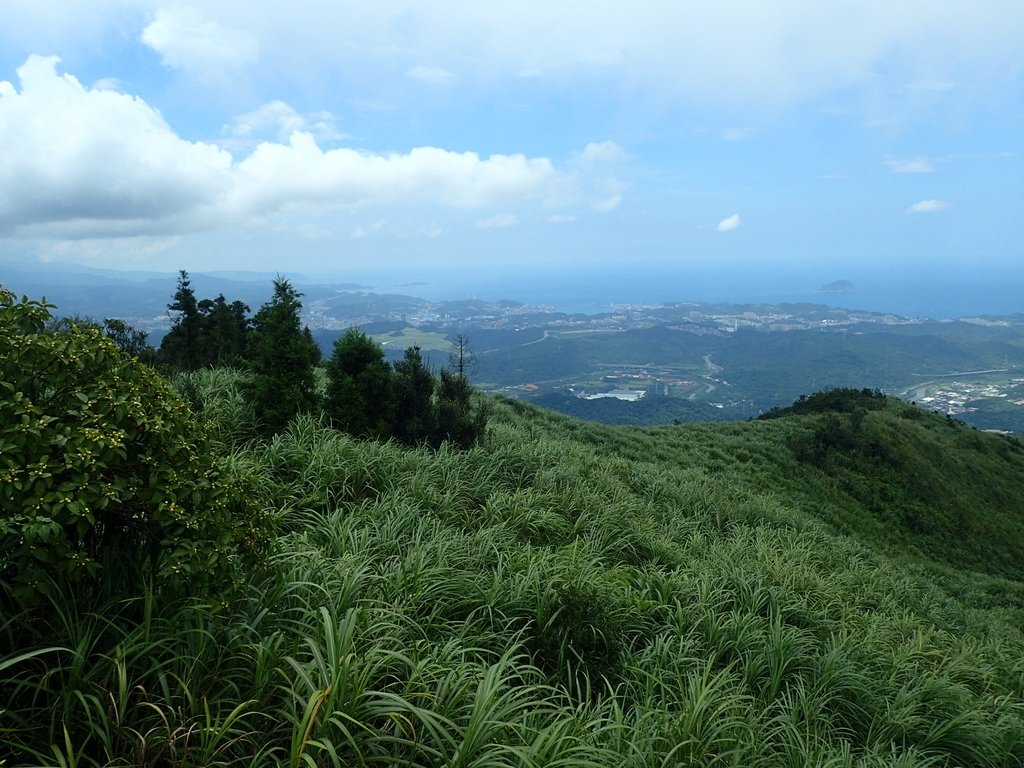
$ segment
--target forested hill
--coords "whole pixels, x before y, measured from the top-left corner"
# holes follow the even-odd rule
[[[79,374],[33,399],[5,385],[0,430],[6,457],[28,445],[50,446],[46,461],[88,462],[93,479],[78,498],[61,494],[62,470],[41,460],[0,468],[6,483],[0,537],[0,763],[7,765],[486,766],[1010,766],[1024,763],[1024,521],[1020,512],[1024,451],[1015,438],[986,434],[876,393],[845,391],[749,422],[623,428],[581,422],[513,400],[490,399],[486,435],[468,450],[354,438],[315,414],[299,415],[273,437],[260,437],[246,373],[217,367],[175,375],[170,385],[89,330],[29,343],[31,327],[0,324],[0,362],[31,359],[45,381],[49,350],[62,365],[117,366],[98,392]],[[56,524],[58,512],[101,522],[84,536]],[[90,547],[125,509],[103,550]],[[48,397],[62,409],[32,419]],[[81,509],[95,485],[95,506]],[[170,388],[187,393],[191,411]]]

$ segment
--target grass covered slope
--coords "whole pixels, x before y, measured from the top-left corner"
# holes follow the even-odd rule
[[[760,421],[622,429],[586,425],[546,414],[541,418],[549,435],[571,433],[600,452],[663,468],[677,467],[698,468],[726,485],[755,493],[768,493],[787,508],[829,524],[831,528],[901,558],[916,556],[927,562],[1024,581],[1024,445],[1019,438],[981,432],[965,424],[878,393],[838,390],[805,398],[792,408],[777,409]]]
[[[0,651],[0,761],[12,765],[327,765],[534,766],[549,765],[1008,766],[1024,762],[1024,599],[1012,563],[1024,533],[1008,502],[990,512],[983,507],[1019,490],[1023,460],[1015,444],[922,417],[904,417],[893,402],[861,416],[857,429],[885,448],[890,466],[847,442],[819,454],[810,448],[830,414],[791,415],[772,421],[635,430],[585,424],[510,401],[494,403],[486,444],[466,452],[413,450],[350,438],[304,417],[272,441],[238,444],[252,415],[243,402],[215,403],[221,388],[193,380],[192,396],[220,421],[216,434],[256,505],[278,516],[279,549],[268,571],[254,574],[243,596],[224,602],[211,595],[166,606],[156,594],[118,605],[84,606],[58,601],[48,621],[3,617]],[[933,467],[931,498],[907,484],[923,467]],[[931,515],[928,532],[902,514],[906,508]],[[998,545],[1003,553],[986,568],[980,553]],[[886,482],[875,508],[865,489]],[[956,528],[948,528],[952,508],[964,508]],[[988,602],[971,600],[975,584]],[[980,541],[954,546],[972,532]]]

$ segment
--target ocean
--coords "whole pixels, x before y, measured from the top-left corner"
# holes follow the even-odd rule
[[[601,268],[549,268],[469,275],[464,271],[443,275],[422,275],[422,284],[377,284],[373,290],[419,296],[433,301],[472,298],[488,300],[511,299],[531,305],[546,305],[560,311],[593,314],[609,311],[616,304],[653,304],[681,301],[709,303],[811,303],[850,309],[938,319],[983,315],[1007,315],[1024,313],[1024,274],[1004,275],[981,272],[923,271],[891,270],[888,274],[868,273],[861,275],[822,272],[818,275],[774,269],[689,269],[614,265]],[[850,280],[855,290],[842,293],[821,291],[821,287],[838,280]]]

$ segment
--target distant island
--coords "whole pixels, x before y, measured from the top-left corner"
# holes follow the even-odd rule
[[[838,280],[824,285],[819,288],[817,292],[828,293],[852,293],[856,291],[856,288],[853,282],[849,280]]]

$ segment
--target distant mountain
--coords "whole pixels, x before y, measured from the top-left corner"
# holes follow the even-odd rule
[[[101,269],[75,264],[16,264],[0,261],[0,284],[21,295],[44,299],[58,306],[59,315],[97,318],[118,317],[152,333],[156,341],[168,324],[167,307],[176,289],[179,273]],[[272,296],[272,283],[278,273],[235,271],[189,272],[190,283],[198,298],[213,298],[222,293],[229,301],[242,300],[254,311]],[[303,295],[307,307],[318,301],[332,302],[362,287],[354,283],[318,283],[302,276],[287,276]]]

